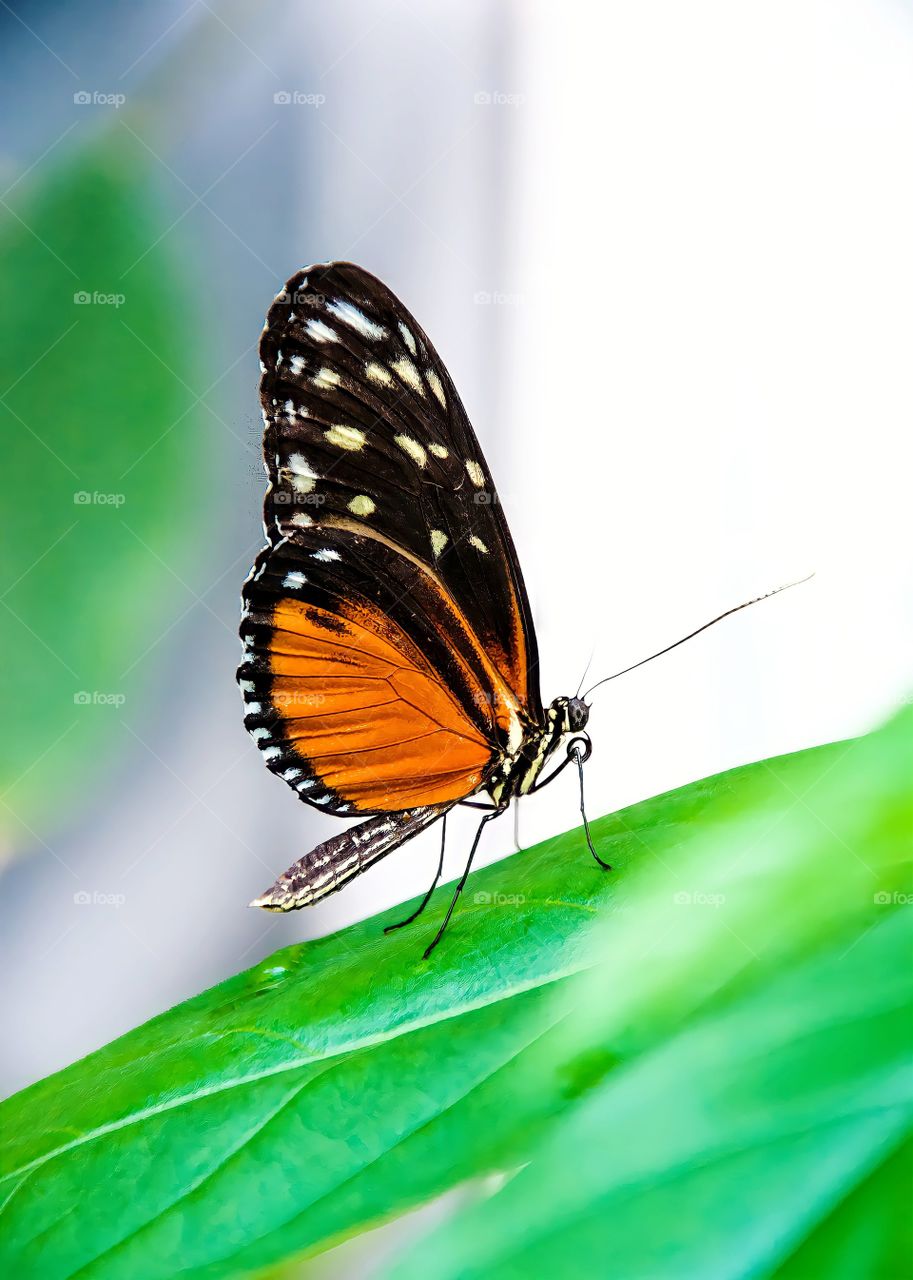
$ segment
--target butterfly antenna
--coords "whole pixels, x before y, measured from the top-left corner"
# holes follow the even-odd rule
[[[811,573],[804,578],[781,586],[755,598],[729,609],[682,638],[644,659],[599,681],[588,689],[582,697],[587,698],[596,688],[605,683],[638,668],[678,647],[729,616],[810,580],[815,574]]]
[[[595,652],[595,646],[594,646],[579,682],[574,696],[577,697],[580,695],[580,691],[591,666]]]

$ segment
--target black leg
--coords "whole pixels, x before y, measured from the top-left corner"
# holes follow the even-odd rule
[[[589,850],[599,866],[605,870],[612,870],[611,865],[606,862],[598,855],[593,844],[589,828],[584,802],[583,757],[580,751],[574,751],[573,756],[578,768],[580,788],[580,811],[583,821],[585,835]]]
[[[466,883],[479,842],[485,825],[504,811],[502,807],[486,814],[481,821],[477,830],[464,871],[456,888],[444,919],[431,943],[424,952],[423,959],[427,959],[438,944],[446,929],[458,899]]]
[[[424,911],[441,877],[443,869],[446,835],[446,828],[447,814],[445,813],[442,822],[442,835],[439,860],[437,870],[432,884],[425,895],[420,904],[412,914],[400,922],[384,927],[385,934],[410,924]]]

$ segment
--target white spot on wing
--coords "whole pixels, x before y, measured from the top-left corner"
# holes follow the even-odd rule
[[[338,386],[340,381],[340,375],[335,371],[324,365],[312,379],[313,385],[326,389]]]
[[[303,373],[305,368],[305,362],[304,358],[298,355],[292,355],[290,362],[290,368],[292,373],[298,375]],[[277,365],[279,362],[277,359]]]
[[[391,386],[394,380],[392,376],[385,366],[377,362],[366,362],[365,370],[366,376],[372,381],[379,385],[386,386]]]
[[[430,530],[430,539],[433,553],[436,559],[440,555],[449,540],[447,534],[441,530],[435,529]]]
[[[414,336],[404,323],[400,321],[398,324],[398,328],[412,355],[416,355],[416,344]]]
[[[447,448],[438,444],[430,444],[429,447],[430,452],[436,457],[443,460],[449,456],[449,452]]]
[[[348,509],[358,516],[367,516],[373,513],[376,509],[376,505],[372,499],[366,495],[357,495],[348,502]]]
[[[330,561],[339,561],[340,557],[339,553],[329,548],[322,548],[317,551],[312,553],[312,558],[319,561],[329,562]]]
[[[327,309],[342,321],[365,337],[374,340],[378,340],[387,336],[387,329],[369,319],[362,311],[346,300],[331,300],[327,305]]]
[[[472,535],[469,540],[470,544],[479,551],[484,554],[488,554],[488,547],[482,540],[475,535]]]
[[[392,369],[404,382],[414,390],[424,395],[425,390],[418,371],[414,363],[408,357],[404,356],[392,363]]]
[[[312,517],[306,513],[296,512],[291,519],[291,524],[304,528],[311,527],[314,522]]]
[[[475,486],[480,488],[484,486],[485,482],[484,472],[478,463],[470,459],[465,462],[466,471],[470,479]]]
[[[344,449],[357,451],[363,447],[366,438],[364,432],[357,428],[340,424],[332,427],[324,432],[325,439],[331,444]]]
[[[311,468],[304,455],[299,452],[295,452],[290,454],[285,464],[286,468],[300,476],[313,479],[320,478]]]
[[[335,342],[339,341],[339,336],[337,332],[327,325],[321,320],[316,318],[311,318],[307,322],[305,327],[308,333],[315,341],[322,342]]]
[[[433,368],[426,369],[426,379],[435,397],[442,407],[446,409],[446,399],[443,387],[439,377]]]
[[[296,570],[292,570],[284,577],[283,585],[292,588],[296,588],[305,585],[307,580],[303,572]]]
[[[394,437],[395,442],[421,469],[426,465],[427,457],[426,451],[420,443],[408,435],[402,434]]]

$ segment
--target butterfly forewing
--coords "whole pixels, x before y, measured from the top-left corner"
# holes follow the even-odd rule
[[[293,277],[270,309],[261,343],[261,395],[266,426],[264,447],[271,483],[264,514],[270,539],[276,542],[293,527],[356,523],[431,568],[454,600],[521,705],[535,721],[541,718],[534,633],[518,561],[489,470],[449,374],[420,326],[392,293],[372,275],[349,263],[308,268]]]
[[[239,674],[246,705],[246,722],[270,766],[306,800],[336,814],[385,813],[449,805],[477,791],[506,752],[515,750],[529,725],[541,721],[534,634],[519,566],[487,466],[450,378],[423,331],[384,285],[352,264],[329,264],[297,273],[270,308],[261,343],[264,454],[270,482],[264,507],[268,542],[244,587],[244,660]]]

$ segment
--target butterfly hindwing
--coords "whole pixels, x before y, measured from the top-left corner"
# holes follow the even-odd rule
[[[244,589],[242,636],[246,656],[238,673],[245,701],[245,722],[272,769],[309,802],[335,814],[388,812],[455,801],[479,788],[517,720],[506,690],[455,606],[436,579],[394,549],[347,528],[303,528],[261,553]]]
[[[324,842],[287,869],[274,884],[250,904],[269,910],[284,912],[311,905],[335,892],[379,860],[442,817],[452,805],[424,807],[390,815],[379,815]]]

